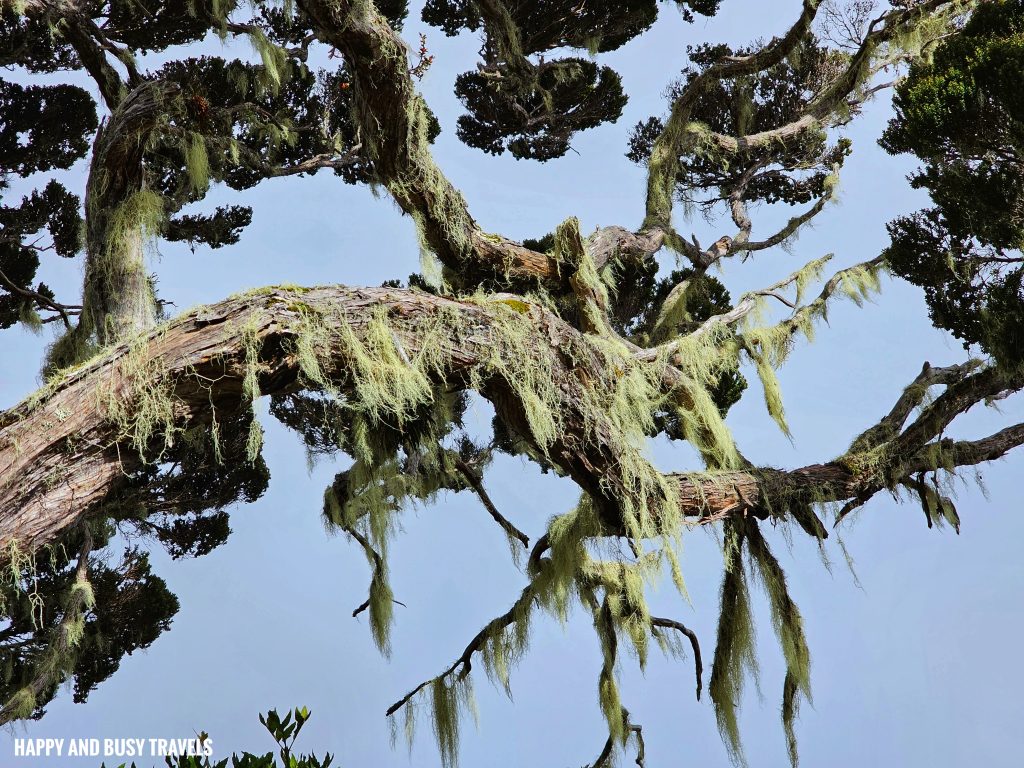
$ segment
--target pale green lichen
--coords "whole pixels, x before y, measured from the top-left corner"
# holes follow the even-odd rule
[[[276,93],[288,73],[288,58],[286,52],[279,46],[272,43],[261,29],[254,25],[248,25],[246,31],[248,37],[254,51],[261,59],[262,65],[260,85],[272,93]]]
[[[799,696],[811,700],[810,679],[810,655],[800,613],[789,593],[783,569],[768,547],[767,543],[756,526],[748,526],[746,540],[752,563],[768,597],[773,625],[786,663],[786,679],[783,698],[783,724],[786,732],[791,762],[795,768],[797,761],[796,739],[793,726],[798,710]]]
[[[184,140],[184,153],[187,180],[191,191],[195,194],[204,194],[209,186],[210,176],[210,168],[205,139],[200,133],[190,132]]]
[[[261,452],[263,443],[263,430],[256,417],[255,404],[261,393],[259,385],[260,364],[259,359],[260,344],[259,329],[255,323],[249,323],[242,330],[241,339],[245,368],[245,372],[242,383],[242,397],[252,411],[246,443],[246,457],[250,463],[255,462]],[[216,436],[215,429],[212,434]]]
[[[709,692],[714,705],[719,730],[734,762],[743,766],[745,761],[739,729],[738,712],[745,681],[748,675],[756,679],[758,670],[755,652],[756,638],[742,554],[743,537],[734,524],[726,524],[725,571],[721,588],[720,609],[714,661],[709,688]]]
[[[775,371],[786,362],[795,345],[795,338],[799,333],[810,341],[814,338],[815,325],[819,320],[826,319],[829,305],[837,296],[846,296],[860,306],[880,290],[881,264],[869,262],[841,270],[830,279],[820,295],[810,302],[797,307],[789,317],[773,325],[749,325],[737,337],[738,349],[742,349],[754,364],[763,388],[767,411],[786,436],[790,435],[782,402],[781,389]],[[796,285],[798,296],[802,295],[809,283],[820,278],[824,266],[831,257],[827,256],[808,263],[788,280]]]
[[[174,383],[167,373],[166,364],[151,353],[149,334],[141,334],[130,343],[127,352],[120,356],[109,379],[98,386],[97,395],[100,407],[117,429],[115,441],[128,443],[144,460],[154,462],[159,460],[167,449],[173,446],[176,434],[182,430],[176,425]],[[156,453],[147,455],[158,438]]]
[[[60,684],[72,671],[85,630],[85,614],[95,606],[95,599],[92,586],[84,569],[84,564],[80,563],[79,573],[64,599],[61,618],[41,655],[34,660],[31,681],[16,691],[0,709],[0,724],[31,717],[37,706],[37,692],[48,690]],[[18,565],[18,577],[22,576],[22,566]]]

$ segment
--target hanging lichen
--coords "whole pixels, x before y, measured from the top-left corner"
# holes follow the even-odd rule
[[[756,525],[748,523],[745,539],[752,562],[768,597],[773,626],[784,656],[786,667],[782,707],[783,723],[787,738],[791,763],[796,768],[798,760],[794,727],[795,718],[799,710],[799,696],[811,700],[810,679],[810,654],[803,628],[802,617],[789,593],[783,569],[768,547],[767,543]]]
[[[182,430],[176,425],[174,385],[167,373],[165,363],[151,352],[149,334],[141,334],[132,341],[126,353],[119,358],[112,375],[97,391],[98,404],[117,429],[116,441],[128,443],[145,461],[157,462],[165,450],[174,444],[175,436]],[[155,454],[149,451],[157,441]]]
[[[719,730],[735,764],[746,765],[739,730],[738,711],[747,674],[757,677],[757,665],[755,653],[755,632],[750,606],[746,575],[742,560],[744,536],[737,524],[729,522],[725,527],[725,571],[721,588],[721,601],[715,654],[709,690],[714,705]]]

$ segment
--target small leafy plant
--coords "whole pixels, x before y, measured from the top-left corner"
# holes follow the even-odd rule
[[[261,755],[244,752],[240,755],[236,754],[215,763],[208,756],[186,756],[164,757],[167,768],[228,768],[229,764],[231,768],[329,768],[333,763],[334,757],[328,752],[322,760],[314,755],[307,755],[293,752],[294,746],[300,732],[311,715],[306,706],[287,713],[282,719],[274,708],[265,715],[259,714],[259,720],[273,738],[278,747],[279,763],[272,752]],[[208,735],[204,733],[200,735],[200,741],[205,741]],[[124,763],[117,768],[126,768]],[[136,768],[134,761],[130,768]]]

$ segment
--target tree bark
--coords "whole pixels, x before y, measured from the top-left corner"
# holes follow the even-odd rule
[[[503,306],[452,300],[407,290],[330,287],[301,291],[270,289],[191,312],[161,329],[116,346],[0,416],[0,548],[6,553],[12,545],[28,551],[52,542],[77,521],[101,513],[104,499],[141,460],[110,415],[111,404],[119,402],[132,409],[133,390],[139,383],[131,365],[144,359],[149,385],[170,387],[176,428],[209,423],[216,409],[238,407],[247,370],[246,334],[259,341],[259,387],[262,394],[282,393],[307,386],[300,380],[300,365],[292,346],[302,324],[297,305],[336,312],[341,309],[357,337],[364,333],[375,309],[401,321],[395,324],[397,341],[412,356],[424,343],[417,330],[431,325],[435,330],[429,343],[441,344],[450,369],[444,373],[448,382],[468,381],[474,373],[483,377],[483,394],[493,402],[499,414],[524,435],[530,434],[511,384],[482,370],[491,350],[491,331]],[[709,522],[763,503],[769,495],[785,495],[803,488],[829,486],[831,495],[839,499],[856,487],[856,479],[838,465],[819,465],[788,473],[741,472],[700,480],[681,474],[676,481],[684,514]],[[595,499],[614,504],[619,458],[611,441],[601,445],[601,430],[584,436],[578,405],[583,374],[569,362],[551,373],[564,397],[566,428],[548,452],[555,462]],[[530,343],[540,356],[581,334],[541,307],[529,306],[539,332]],[[442,326],[439,340],[436,329],[439,314],[457,312],[469,334]],[[349,362],[339,348],[334,376],[342,376]]]
[[[147,82],[129,93],[101,128],[95,140],[86,195],[87,254],[84,287],[82,322],[86,331],[95,333],[101,344],[109,344],[127,334],[154,327],[157,315],[155,299],[146,268],[145,257],[146,238],[155,236],[155,228],[163,217],[162,204],[159,211],[151,209],[159,200],[144,198],[145,176],[143,157],[151,135],[166,112],[168,99],[176,92],[177,86],[161,82]]]
[[[316,312],[333,331],[345,324],[363,341],[372,317],[383,312],[393,323],[394,341],[411,357],[427,345],[440,345],[447,367],[440,375],[449,386],[466,386],[473,379],[505,423],[530,440],[529,426],[514,386],[487,365],[494,348],[494,329],[510,311],[499,294],[484,301],[455,300],[412,290],[334,286],[309,289],[266,288],[193,311],[160,328],[114,346],[0,415],[0,559],[56,542],[65,531],[87,517],[103,515],[104,500],[143,459],[131,444],[132,436],[111,415],[112,407],[134,408],[139,385],[164,388],[173,403],[174,430],[209,424],[220,408],[235,410],[243,399],[253,346],[258,350],[258,393],[268,395],[315,387],[303,378],[295,344],[303,329],[303,312]],[[919,428],[917,421],[891,443],[900,448],[899,477],[887,476],[857,454],[788,471],[771,468],[667,475],[682,514],[693,524],[713,523],[734,515],[783,516],[796,505],[865,498],[913,473],[992,460],[1024,442],[1024,425],[1016,425],[977,442],[944,440],[910,445],[905,436]],[[527,305],[529,321],[537,330],[526,346],[527,353],[556,364],[550,372],[559,396],[564,426],[546,456],[597,502],[610,534],[618,533],[616,513],[630,489],[621,474],[621,449],[611,424],[585,427],[584,392],[602,368],[578,357],[585,335],[539,305]],[[963,380],[931,406],[951,419],[950,410],[961,410],[1005,388],[1005,381],[984,370]],[[340,341],[331,351],[329,377],[342,383],[353,364]],[[665,381],[678,381],[679,372],[668,367]],[[926,409],[925,420],[937,419]]]

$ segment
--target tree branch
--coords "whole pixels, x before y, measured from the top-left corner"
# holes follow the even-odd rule
[[[938,385],[950,385],[958,382],[981,365],[980,361],[972,360],[963,364],[942,368],[934,368],[926,361],[920,373],[915,379],[903,392],[889,413],[876,424],[858,436],[851,447],[851,451],[858,452],[869,450],[890,439],[900,431],[913,409],[919,406],[925,398],[930,387]]]
[[[27,15],[40,17],[73,47],[83,66],[93,79],[108,108],[113,112],[127,93],[127,89],[120,75],[107,58],[103,44],[106,38],[85,9],[78,5],[78,0],[25,0],[21,11]],[[129,75],[136,74],[133,68],[129,68]]]
[[[72,327],[69,315],[76,314],[81,310],[81,306],[60,304],[33,290],[19,287],[0,270],[0,283],[10,291],[32,301],[41,309],[56,312],[68,330]]]
[[[81,638],[81,624],[84,612],[92,607],[94,598],[89,576],[89,566],[88,559],[93,547],[93,538],[86,523],[81,528],[83,538],[78,558],[74,581],[63,608],[63,616],[54,631],[54,637],[47,647],[43,658],[37,666],[35,677],[25,686],[16,692],[0,709],[0,726],[5,725],[16,719],[27,719],[36,708],[38,699],[47,689],[56,687],[62,682],[69,668],[73,667],[75,649]]]
[[[651,626],[676,630],[685,636],[689,640],[694,656],[696,683],[696,699],[699,701],[701,697],[702,687],[702,678],[703,668],[701,652],[697,635],[691,630],[681,623],[677,621],[665,618],[655,617],[651,616]]]
[[[701,94],[719,80],[751,74],[769,69],[784,60],[796,47],[809,31],[820,5],[819,0],[804,0],[801,15],[782,38],[776,38],[757,52],[746,56],[728,56],[714,63],[691,81],[672,105],[671,113],[662,132],[655,141],[648,166],[648,173],[645,227],[661,227],[667,229],[671,228],[672,191],[680,166],[680,154],[688,139],[687,129],[693,108]]]
[[[484,233],[470,215],[464,199],[433,161],[427,137],[429,110],[415,89],[408,67],[408,48],[371,3],[342,2],[332,3],[325,0],[300,0],[299,5],[310,18],[322,39],[342,53],[351,71],[354,102],[359,107],[354,114],[363,144],[379,178],[405,212],[414,218],[427,244],[447,268],[462,281],[472,285],[473,281],[488,278],[559,280],[558,265],[554,258],[534,252],[503,237]]]
[[[427,344],[446,355],[448,381],[475,381],[501,414],[530,438],[516,394],[486,362],[492,359],[494,329],[507,320],[509,311],[499,296],[486,302],[457,301],[413,291],[327,287],[312,289],[267,289],[186,314],[163,328],[109,349],[105,354],[58,379],[19,406],[0,414],[0,549],[7,553],[12,543],[29,552],[54,541],[82,520],[102,513],[103,501],[142,460],[130,444],[141,440],[168,439],[158,431],[170,429],[170,439],[184,429],[209,423],[212,407],[236,408],[250,369],[246,349],[259,343],[259,392],[269,394],[318,386],[303,379],[299,360],[291,350],[304,333],[305,313],[314,312],[330,327],[350,326],[357,339],[364,335],[374,314],[390,316],[403,348],[413,357]],[[785,510],[790,502],[843,501],[882,487],[875,471],[844,458],[788,471],[772,469],[666,475],[683,515],[694,524],[707,524],[759,510]],[[552,349],[584,343],[583,335],[544,309],[531,304],[528,309],[536,334],[522,349],[550,367],[552,381],[566,399],[560,404],[565,429],[547,453],[603,510],[610,535],[617,535],[618,506],[631,494],[621,477],[623,457],[608,425],[585,426],[593,417],[578,410],[584,397],[577,371],[587,360],[552,356]],[[895,443],[917,470],[929,462],[919,453],[945,423],[986,396],[1020,385],[988,369],[969,377],[942,396]],[[131,403],[158,385],[169,409],[165,426],[140,423]],[[1014,431],[978,445],[962,444],[958,464],[973,464],[1014,446]],[[340,339],[331,353],[331,370],[344,380],[352,364]]]
[[[950,4],[950,0],[926,0],[909,8],[891,10],[873,21],[860,47],[852,56],[843,73],[812,99],[797,119],[787,124],[753,134],[737,137],[706,131],[706,137],[722,151],[731,155],[779,143],[784,144],[810,130],[824,127],[827,120],[841,105],[851,109],[864,103],[879,89],[867,88],[855,96],[850,96],[880,68],[872,65],[872,58],[881,46],[892,41],[901,31],[905,31],[930,13]],[[891,63],[907,59],[907,55],[899,55]]]
[[[529,549],[529,537],[502,515],[490,498],[483,485],[480,475],[465,460],[458,458],[455,463],[456,467],[473,489],[490,515],[499,525],[508,536],[521,542],[524,548]]]

